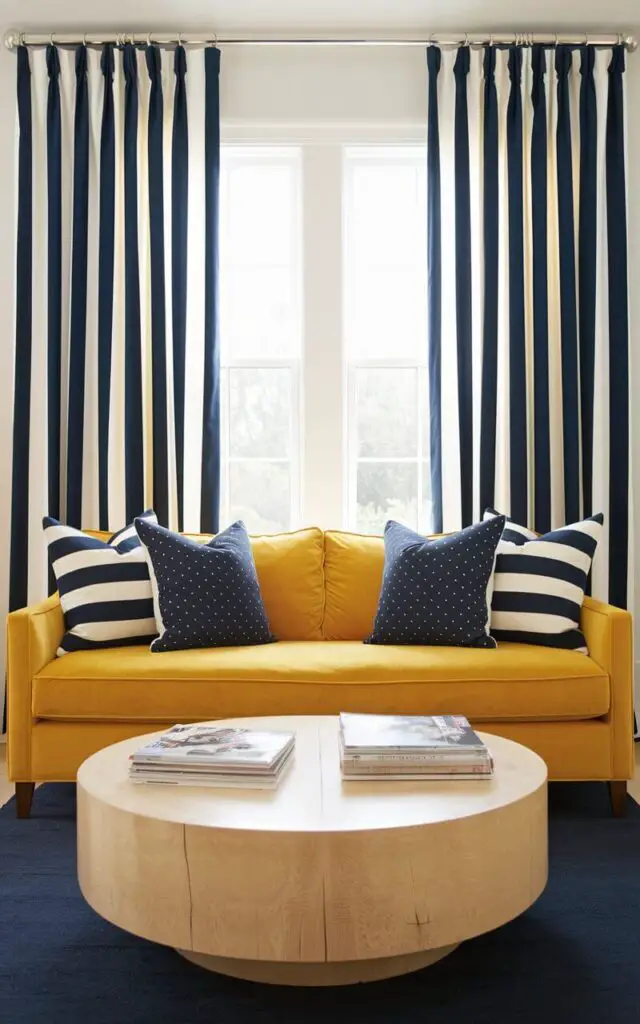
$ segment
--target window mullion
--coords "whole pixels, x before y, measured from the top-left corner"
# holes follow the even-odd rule
[[[303,301],[304,343],[302,373],[304,420],[302,472],[302,520],[326,528],[338,527],[342,524],[344,503],[343,468],[346,464],[344,448],[344,374],[342,352],[342,188],[343,173],[342,147],[336,144],[303,147]]]

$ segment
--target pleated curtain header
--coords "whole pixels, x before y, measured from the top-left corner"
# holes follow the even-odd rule
[[[630,586],[630,429],[624,94],[625,49],[536,45],[448,50],[432,46],[427,49],[428,132],[427,161],[428,300],[431,472],[434,530],[453,530],[476,520],[488,505],[510,514],[517,522],[543,533],[601,511],[605,514],[605,536],[593,569],[594,594],[625,607]]]
[[[74,525],[117,530],[149,506],[155,507],[160,521],[173,528],[212,532],[218,529],[219,479],[219,365],[218,322],[219,52],[216,47],[174,49],[108,44],[102,47],[18,49],[18,120],[17,301],[11,575],[11,608],[22,606],[46,593],[46,563],[40,521],[46,513]]]

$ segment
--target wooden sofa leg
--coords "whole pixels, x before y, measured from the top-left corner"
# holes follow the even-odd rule
[[[18,782],[15,784],[16,806],[16,816],[20,819],[25,819],[30,817],[31,808],[35,785],[33,782]]]
[[[626,781],[610,781],[608,783],[613,816],[619,818],[626,816],[627,804],[627,785]]]

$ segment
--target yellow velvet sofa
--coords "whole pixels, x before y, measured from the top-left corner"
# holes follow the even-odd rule
[[[551,779],[608,781],[615,813],[622,812],[627,781],[633,773],[632,630],[630,613],[587,598],[581,615],[590,655],[520,644],[500,644],[496,650],[405,646],[374,646],[361,643],[372,627],[384,567],[382,538],[311,528],[292,533],[252,538],[255,561],[270,625],[280,642],[265,646],[199,650],[154,654],[145,647],[114,648],[55,656],[63,631],[63,616],[57,596],[11,614],[8,621],[8,772],[16,787],[19,816],[28,816],[35,781],[74,780],[81,761],[105,745],[175,723],[231,717],[282,714],[336,714],[341,711],[419,713],[462,713],[483,730],[517,740],[538,752],[546,761]]]

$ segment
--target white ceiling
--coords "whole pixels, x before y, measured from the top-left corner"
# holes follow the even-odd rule
[[[0,0],[0,26],[36,30],[59,29],[163,30],[212,28],[229,32],[297,34],[314,31],[326,34],[388,33],[444,31],[527,30],[620,31],[636,29],[640,23],[640,0],[523,0],[516,3],[511,0],[135,0],[109,0],[108,4],[89,4],[83,0]]]

